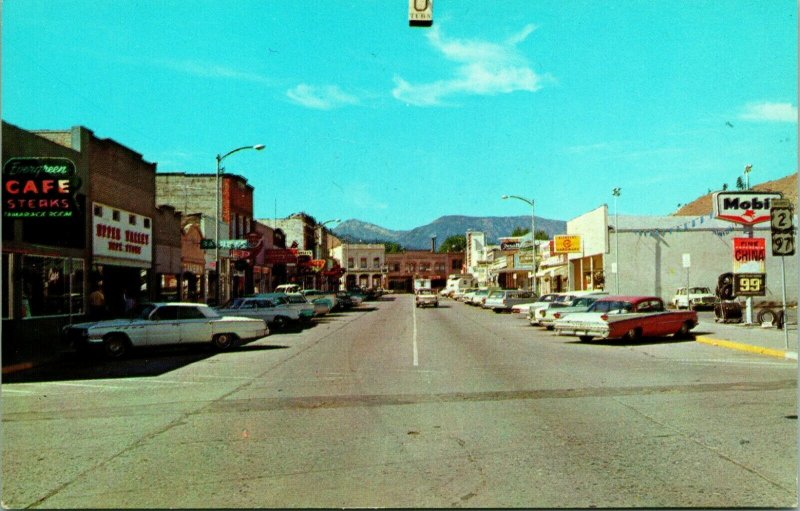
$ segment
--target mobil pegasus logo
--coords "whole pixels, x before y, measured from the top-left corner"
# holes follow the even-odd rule
[[[781,193],[767,192],[715,192],[712,197],[715,218],[745,225],[752,225],[770,221],[770,204],[772,200],[782,198]]]

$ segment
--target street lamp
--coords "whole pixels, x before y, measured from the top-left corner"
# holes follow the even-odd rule
[[[614,227],[615,239],[615,263],[616,267],[615,292],[619,296],[619,289],[620,271],[618,263],[619,257],[619,230],[618,223],[617,202],[617,198],[620,196],[621,188],[617,187],[612,189],[612,194],[614,198],[614,207],[615,223]]]
[[[322,254],[321,255],[322,234],[324,226],[330,223],[341,222],[341,219],[332,219],[318,224],[315,226],[319,229],[318,232],[319,234],[318,239],[316,259],[320,259]]]
[[[220,178],[222,171],[221,162],[227,157],[236,152],[248,149],[258,150],[262,150],[266,147],[262,144],[243,146],[230,151],[223,155],[216,155],[216,183],[215,204],[216,208],[215,219],[215,255],[216,275],[215,298],[216,305],[220,305],[220,297],[221,267],[219,253],[219,232],[220,210]]]
[[[535,232],[535,203],[533,199],[529,199],[514,195],[502,195],[501,199],[506,199],[513,198],[524,202],[530,205],[532,209],[531,216],[531,234],[532,256],[532,268],[531,291],[536,294],[536,274],[537,270],[536,255]]]

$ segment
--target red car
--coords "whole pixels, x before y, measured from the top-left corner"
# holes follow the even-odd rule
[[[554,322],[554,328],[557,334],[576,335],[583,341],[588,341],[596,337],[604,339],[622,338],[633,342],[642,337],[657,337],[671,335],[678,337],[687,337],[691,329],[697,325],[697,313],[691,310],[685,311],[668,311],[660,297],[650,296],[606,296],[595,301],[587,312],[571,314]]]

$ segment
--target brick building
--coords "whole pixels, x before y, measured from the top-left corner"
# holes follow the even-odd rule
[[[89,312],[87,298],[92,291],[101,290],[105,298],[104,316],[120,316],[126,313],[124,294],[140,303],[156,297],[154,259],[160,246],[180,244],[180,233],[153,226],[160,214],[155,207],[155,164],[145,161],[142,155],[110,139],[97,138],[90,129],[79,126],[66,130],[27,131],[7,123],[2,123],[4,200],[3,227],[3,365],[58,351],[60,327],[68,323],[85,319]],[[42,162],[62,161],[68,179],[46,177],[52,169],[60,173],[62,166]],[[63,198],[53,199],[52,195],[61,189],[70,191]],[[17,191],[17,197],[6,197]]]
[[[216,192],[217,174],[193,174],[181,172],[167,172],[156,174],[156,199],[158,204],[167,204],[186,215],[201,214],[217,218]],[[221,225],[220,232],[220,240],[245,240],[247,234],[255,231],[253,215],[253,188],[243,176],[224,173],[219,176],[219,209]],[[221,304],[234,296],[239,296],[253,292],[253,265],[245,265],[239,262],[247,259],[243,251],[219,249],[221,274],[219,295]],[[207,293],[209,298],[216,296],[216,260],[206,268],[208,275]],[[216,233],[216,229],[211,221],[209,232],[203,232],[203,238],[214,240]],[[209,251],[216,254],[215,249]]]
[[[285,218],[259,218],[258,222],[283,232],[285,236],[286,246],[295,248],[313,259],[320,261],[325,261],[325,267],[311,267],[301,264],[288,268],[286,282],[294,282],[300,284],[305,288],[335,289],[339,286],[336,276],[328,270],[342,263],[331,258],[331,251],[333,247],[340,245],[341,241],[312,216],[300,211]]]
[[[389,290],[411,292],[413,288],[413,282],[415,278],[430,279],[433,288],[445,288],[448,274],[461,273],[464,262],[464,253],[460,252],[437,253],[432,251],[418,250],[408,250],[401,253],[390,253],[385,256],[387,271],[387,285]]]

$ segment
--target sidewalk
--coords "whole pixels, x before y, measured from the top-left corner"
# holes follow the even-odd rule
[[[693,330],[696,342],[724,348],[749,352],[773,357],[797,360],[798,346],[798,332],[796,324],[788,324],[788,344],[783,330],[772,327],[765,328],[758,324],[749,325],[732,323],[719,323],[701,320]]]

